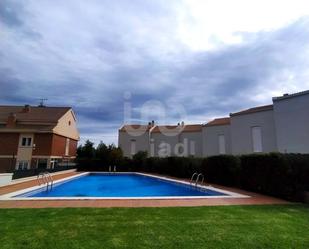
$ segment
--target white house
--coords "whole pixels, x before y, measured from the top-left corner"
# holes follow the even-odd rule
[[[276,130],[277,144],[277,151],[284,153],[309,153],[309,91],[299,92],[301,93],[291,94],[285,94],[284,96],[278,97],[273,97],[274,113],[274,117]]]
[[[231,134],[232,150],[232,154],[245,154],[257,152],[272,152],[277,151],[275,126],[274,117],[273,105],[267,105],[254,108],[231,114],[230,113],[231,127]]]
[[[125,156],[131,156],[140,151],[147,151],[149,156],[191,156],[200,157],[223,154],[232,154],[237,155],[242,154],[268,152],[297,153],[309,153],[309,90],[293,94],[286,94],[282,96],[273,98],[273,104],[256,107],[230,114],[230,117],[220,118],[215,119],[205,124],[186,124],[182,123],[177,125],[155,125],[153,122],[148,125],[124,125],[119,131],[119,145],[122,149]]]
[[[203,156],[209,156],[221,154],[230,154],[232,153],[231,144],[231,137],[230,118],[228,117],[224,117],[226,118],[221,118],[215,119],[209,122],[203,126],[202,136],[203,142]]]
[[[140,151],[147,151],[150,156],[150,130],[154,127],[152,126],[154,125],[151,124],[147,125],[126,125],[122,126],[119,130],[118,140],[118,144],[121,149],[126,157],[130,157]]]

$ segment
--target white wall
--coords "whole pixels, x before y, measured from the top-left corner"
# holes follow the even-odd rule
[[[138,133],[137,132],[138,136],[131,135],[126,132],[120,131],[119,130],[118,137],[118,146],[122,149],[124,156],[129,157],[140,151],[147,151],[149,156],[150,151],[149,150],[149,132],[147,131],[144,133],[142,134]],[[132,155],[132,140],[135,140],[135,152],[134,150]]]
[[[178,144],[180,142],[178,132],[169,132],[168,135],[167,135],[160,133],[151,133],[151,146],[150,146],[153,153],[150,153],[154,156],[173,156],[175,155],[174,151],[176,144]],[[165,147],[168,152],[168,148],[162,145],[164,144],[168,144],[170,149],[170,151],[166,154],[164,153],[165,149]],[[161,151],[161,155],[160,153]]]
[[[54,126],[53,132],[59,135],[67,137],[75,140],[79,140],[79,132],[77,128],[77,124],[75,114],[74,114],[72,109],[70,109],[67,113],[60,118],[55,128]]]
[[[309,153],[309,92],[308,94],[276,100],[274,98],[274,117],[276,126],[276,130],[278,150],[283,153],[287,152],[290,153]]]
[[[231,144],[231,140],[230,125],[218,125],[214,126],[205,126],[204,125],[202,134],[203,140],[203,156],[208,156],[219,155],[219,135],[224,135],[225,141],[225,148],[226,154],[230,154],[232,153]]]
[[[183,155],[186,156],[191,156],[198,157],[202,157],[203,151],[202,131],[198,132],[182,132],[180,135],[180,141],[186,148],[186,153]]]
[[[267,111],[263,111],[241,115],[231,116],[231,130],[232,152],[234,154],[244,154],[253,153],[252,134],[252,127],[257,126],[261,126],[262,138],[262,148],[263,152],[272,152],[277,151],[276,133],[275,126],[274,117],[274,113],[272,109]]]

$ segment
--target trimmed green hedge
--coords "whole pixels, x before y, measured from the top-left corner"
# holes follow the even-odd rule
[[[131,171],[155,173],[160,174],[183,178],[190,178],[194,172],[200,172],[204,174],[207,182],[236,187],[251,191],[295,201],[302,201],[304,191],[309,191],[309,155],[301,154],[290,154],[271,153],[267,154],[252,154],[239,156],[227,155],[213,156],[205,158],[181,157],[153,158],[147,158],[141,154],[132,159],[124,158],[117,163],[117,171]],[[101,164],[100,160],[85,160],[79,159],[78,164],[80,170],[86,170],[107,171],[109,166]]]

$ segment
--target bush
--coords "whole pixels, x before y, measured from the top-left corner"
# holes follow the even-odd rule
[[[303,192],[309,179],[308,174],[309,155],[291,154],[269,153],[271,154],[260,154],[244,155],[240,157],[241,163],[241,183],[239,187],[248,190],[278,197],[290,200],[300,200]]]
[[[239,182],[240,178],[239,179],[241,169],[239,157],[234,156],[230,155],[221,155],[217,156],[212,156],[204,159],[202,163],[202,172],[205,176],[207,182],[215,183],[224,185],[229,186],[239,186]]]

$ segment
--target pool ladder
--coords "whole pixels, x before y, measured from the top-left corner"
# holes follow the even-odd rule
[[[109,165],[109,173],[116,173],[117,171],[116,166],[113,166],[113,170],[111,165],[110,167]]]
[[[46,183],[46,190],[52,189],[54,181],[53,182],[53,178],[52,175],[48,172],[42,172],[40,173],[39,173],[37,177],[38,185],[40,186],[41,184],[45,185]]]
[[[198,173],[196,172],[192,174],[190,181],[190,185],[195,187],[196,188],[200,186],[201,189],[204,189],[202,188],[204,181],[204,175],[202,173]],[[199,183],[200,180],[200,185]],[[196,179],[194,178],[196,177]],[[195,182],[194,180],[195,179]]]

